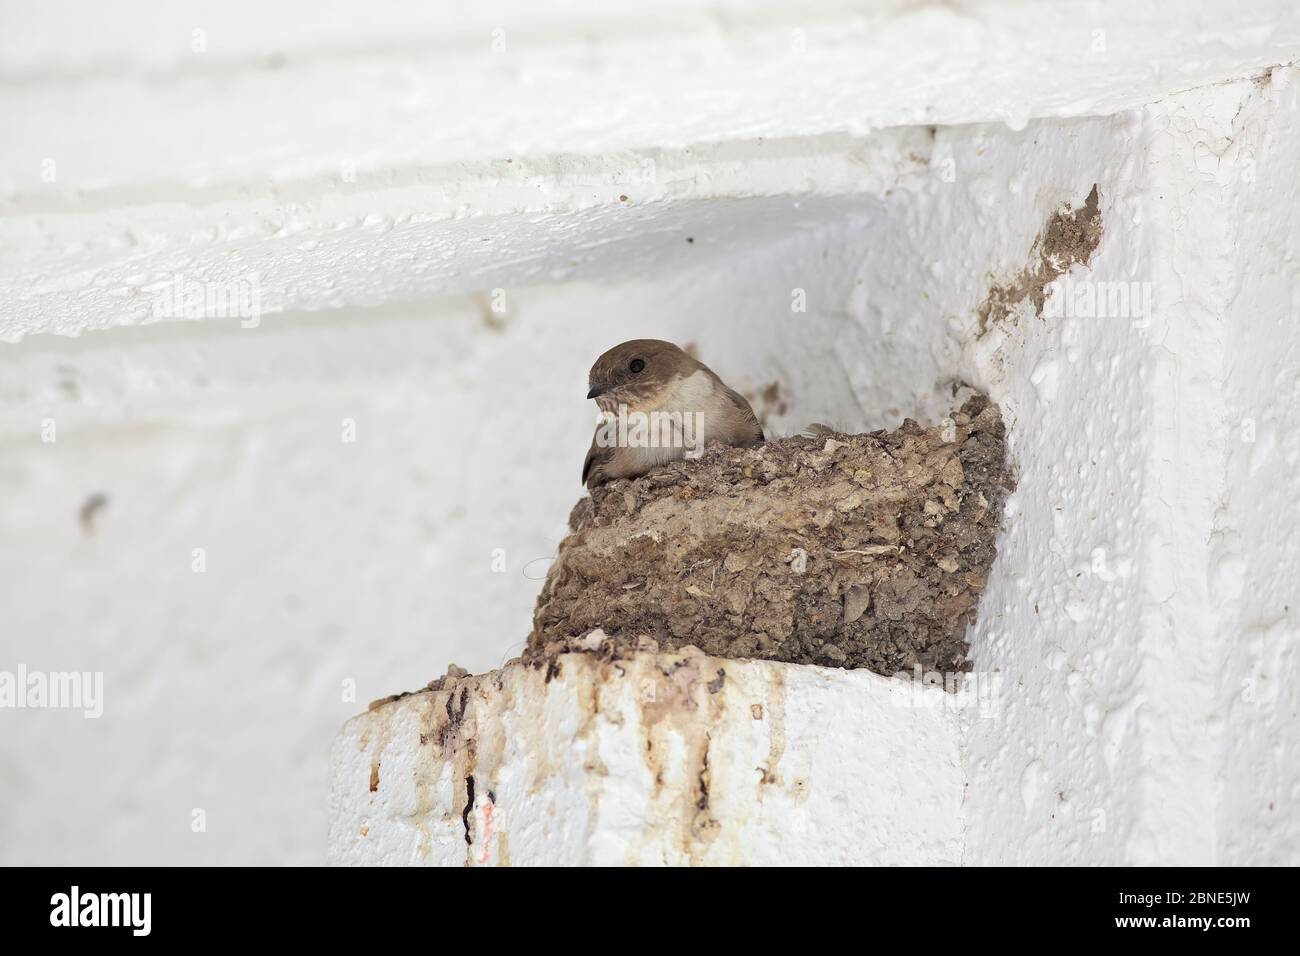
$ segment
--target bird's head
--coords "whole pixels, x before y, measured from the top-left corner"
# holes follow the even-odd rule
[[[634,409],[650,400],[677,377],[690,374],[700,367],[699,363],[675,345],[667,341],[651,339],[638,339],[625,342],[608,350],[597,359],[590,372],[588,398],[595,399],[603,411],[614,411],[620,403]]]

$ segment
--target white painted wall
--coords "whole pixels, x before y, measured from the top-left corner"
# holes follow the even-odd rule
[[[450,15],[421,4],[315,5],[310,19],[249,4],[159,3],[106,23],[92,4],[5,5],[0,48],[0,458],[0,666],[105,671],[105,716],[0,709],[0,861],[8,862],[319,862],[325,858],[327,747],[338,725],[371,698],[418,686],[453,661],[480,672],[521,647],[539,581],[574,500],[592,412],[581,397],[586,366],[607,345],[637,334],[697,342],[702,356],[743,391],[779,381],[789,405],[776,430],[823,419],[856,429],[938,414],[954,377],[988,388],[1007,408],[1022,483],[973,640],[977,666],[1010,678],[1001,717],[965,729],[967,862],[1297,861],[1296,629],[1295,468],[1296,88],[1291,70],[1264,71],[1297,58],[1300,21],[1287,4],[1100,4],[819,4],[800,17],[775,6],[669,4],[649,19],[632,6],[473,5]],[[973,316],[991,278],[1019,270],[1046,216],[1098,182],[1107,229],[1091,278],[1152,282],[1158,306],[1148,329],[1113,320],[1019,320],[977,341]],[[265,315],[256,329],[225,318],[152,323],[153,294],[175,279],[215,282],[256,274]],[[110,499],[87,534],[76,512],[97,491]],[[806,289],[809,312],[790,314],[792,289]],[[507,316],[489,310],[492,288],[506,290]],[[194,807],[207,810],[207,833],[190,832]],[[206,29],[206,52],[189,52],[194,28]],[[343,419],[356,420],[356,443],[339,440]],[[192,549],[206,549],[207,572],[192,572]]]

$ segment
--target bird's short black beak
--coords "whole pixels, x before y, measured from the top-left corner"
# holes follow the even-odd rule
[[[609,391],[611,386],[599,385],[591,387],[587,395],[587,399],[593,399]]]

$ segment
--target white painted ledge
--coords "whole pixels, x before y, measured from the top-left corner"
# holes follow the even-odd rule
[[[955,706],[969,697],[869,673],[758,661],[720,660],[692,650],[680,655],[643,652],[619,661],[581,653],[562,655],[555,671],[520,664],[392,701],[348,722],[334,743],[329,862],[344,865],[952,864],[960,862],[963,786]]]

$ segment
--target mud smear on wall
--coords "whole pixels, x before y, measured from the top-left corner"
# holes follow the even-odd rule
[[[978,335],[983,336],[991,325],[1004,322],[1018,305],[1027,299],[1033,304],[1035,314],[1041,316],[1050,285],[1066,273],[1076,263],[1088,265],[1103,235],[1097,187],[1094,183],[1082,206],[1077,209],[1065,205],[1052,215],[1038,235],[1030,252],[1028,265],[1009,282],[991,285],[987,297],[978,310]]]
[[[562,685],[548,688],[547,668],[515,660],[486,675],[443,677],[431,688],[380,703],[370,712],[358,742],[373,769],[386,752],[391,738],[401,747],[416,733],[420,750],[413,765],[391,770],[371,783],[369,809],[355,839],[369,839],[375,823],[410,840],[412,860],[509,865],[511,819],[522,812],[527,819],[541,806],[543,839],[582,842],[588,822],[571,801],[564,816],[557,815],[555,788],[571,777],[579,760],[583,779],[592,785],[611,775],[601,760],[601,749],[615,739],[635,749],[651,783],[649,814],[666,824],[643,841],[628,841],[625,861],[704,862],[717,852],[725,827],[713,800],[715,749],[733,687],[725,662],[704,656],[696,647],[661,655],[649,639],[629,647],[597,631],[568,643],[561,661]],[[576,715],[572,733],[538,743],[535,733],[558,698]],[[585,786],[590,815],[598,814],[603,786]],[[784,713],[784,697],[779,679],[767,699],[772,712]],[[527,755],[510,751],[510,738],[528,740]],[[730,702],[750,719],[749,698]]]
[[[643,760],[653,780],[652,798],[659,819],[676,821],[676,842],[686,858],[697,864],[720,833],[721,824],[710,811],[710,750],[712,743],[710,728],[719,725],[725,704],[725,669],[711,666],[706,658],[693,651],[679,658],[664,657],[647,659],[648,666],[639,670],[640,718]],[[607,638],[592,653],[607,661],[615,660],[628,649]],[[646,848],[631,844],[627,864],[633,865]],[[606,666],[600,676],[601,683],[616,679]]]
[[[780,382],[774,380],[757,391],[746,391],[745,398],[749,401],[757,416],[761,425],[766,429],[770,418],[774,416],[784,416],[788,409],[788,395],[784,393]]]
[[[372,702],[369,707],[368,723],[358,742],[371,756],[368,790],[377,807],[392,797],[384,791],[394,788],[400,793],[407,785],[413,788],[413,807],[400,820],[418,831],[417,858],[426,860],[431,854],[435,843],[454,830],[460,830],[467,849],[467,863],[477,850],[479,820],[490,822],[492,791],[488,790],[487,804],[476,796],[480,742],[486,739],[490,746],[499,744],[491,734],[480,733],[474,713],[486,695],[482,683],[492,677],[471,678],[453,664],[446,676],[431,684],[437,688],[411,693],[403,693]],[[406,700],[418,706],[418,741],[423,757],[416,762],[413,778],[382,773],[382,759],[389,746],[394,711],[387,705]],[[438,809],[450,800],[456,808],[453,814],[442,814]],[[441,768],[448,763],[453,767],[451,776],[445,779]],[[443,792],[450,786],[453,790],[460,781],[459,797]],[[366,837],[371,827],[365,826],[359,836]],[[486,861],[488,848],[484,847],[480,856]]]
[[[648,639],[667,651],[694,645],[714,657],[756,658],[897,673],[919,667],[951,672],[968,669],[964,636],[994,558],[996,534],[1010,487],[1003,422],[996,405],[976,395],[943,425],[926,429],[909,420],[895,431],[853,435],[830,432],[775,440],[753,450],[713,446],[698,460],[675,462],[639,479],[611,482],[580,501],[538,601],[525,658],[539,666],[595,628],[630,647]]]

